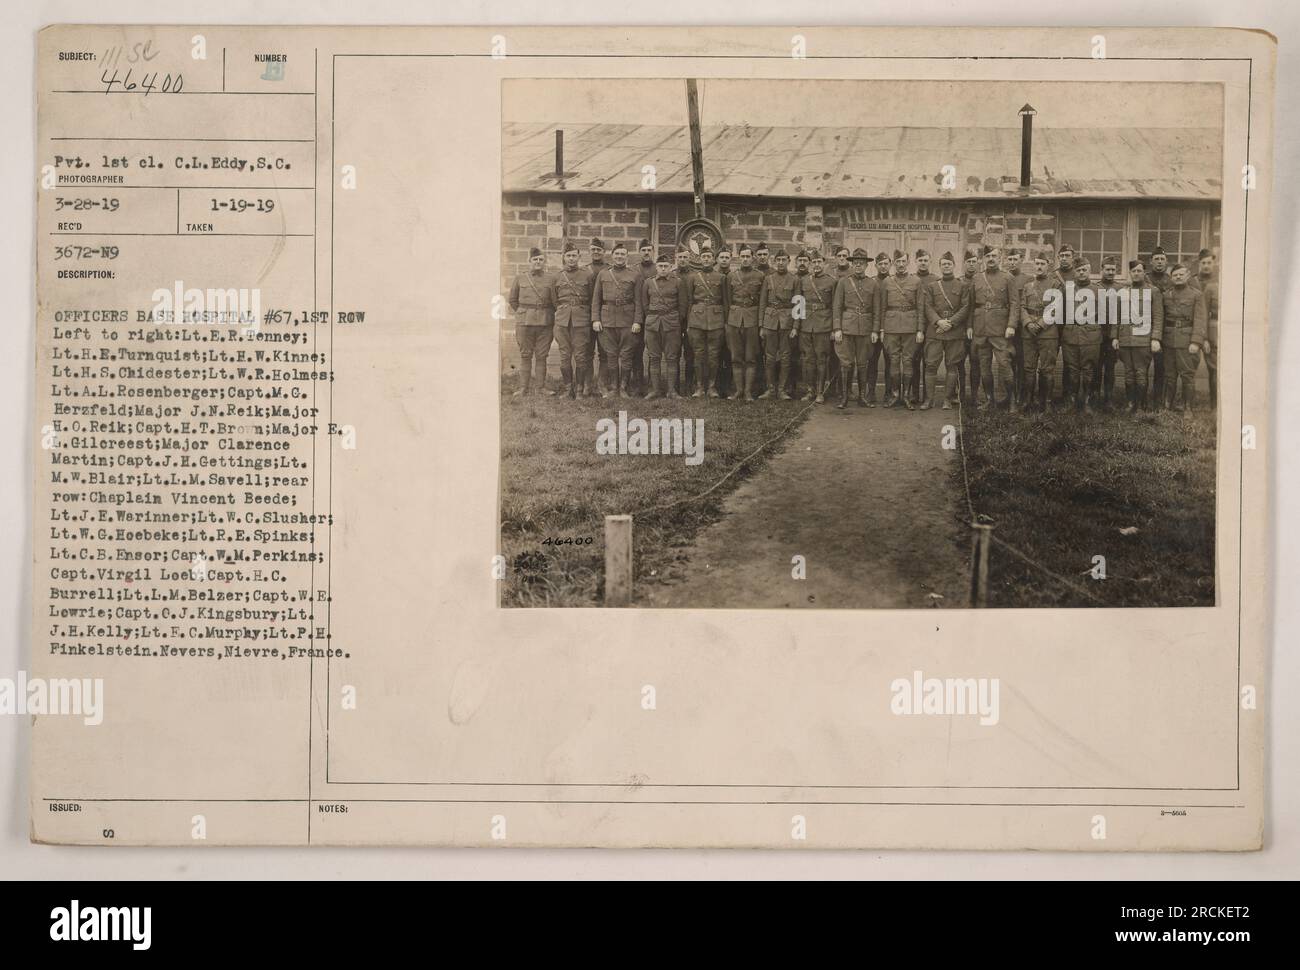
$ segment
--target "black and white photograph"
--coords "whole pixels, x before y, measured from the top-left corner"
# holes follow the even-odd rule
[[[502,605],[519,607],[822,608],[1206,607],[1216,605],[1215,520],[1223,139],[1221,88],[1205,83],[573,78],[504,80],[502,91],[501,489]]]

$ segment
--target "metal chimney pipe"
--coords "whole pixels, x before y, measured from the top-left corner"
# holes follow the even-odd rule
[[[558,128],[555,133],[555,172],[557,177],[562,177],[564,172],[563,161],[564,139],[564,131]]]
[[[1033,118],[1037,111],[1028,103],[1021,108],[1019,113],[1022,118],[1022,145],[1020,179],[1020,186],[1027,189],[1030,185],[1031,172]]]

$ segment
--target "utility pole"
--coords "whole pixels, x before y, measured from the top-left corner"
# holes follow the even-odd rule
[[[705,218],[705,191],[697,84],[696,80],[687,78],[686,86],[692,165],[694,205],[696,218]]]

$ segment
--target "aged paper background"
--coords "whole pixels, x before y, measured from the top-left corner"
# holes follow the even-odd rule
[[[314,103],[314,116],[275,109],[235,118],[204,104],[217,130],[315,139],[317,195],[311,277],[268,252],[262,286],[277,305],[366,310],[366,326],[323,333],[333,357],[332,420],[359,426],[364,444],[352,453],[317,445],[317,459],[331,468],[330,634],[346,660],[223,668],[204,662],[78,664],[32,652],[35,675],[105,677],[110,715],[98,729],[47,717],[34,726],[33,835],[44,842],[97,842],[112,827],[119,843],[188,843],[192,815],[203,807],[214,843],[491,843],[489,819],[504,813],[513,845],[724,845],[1107,849],[1254,848],[1261,842],[1263,731],[1258,713],[1238,717],[1237,684],[1263,684],[1268,579],[1266,342],[1272,45],[1251,33],[1108,31],[1110,59],[998,61],[997,56],[1082,57],[1076,33],[807,30],[810,60],[789,60],[789,30],[509,31],[510,57],[486,57],[489,30],[287,30],[273,36],[293,65],[313,64],[312,77],[292,76]],[[501,79],[595,75],[614,77],[714,76],[1217,81],[1225,92],[1220,441],[1246,421],[1261,429],[1257,452],[1219,449],[1219,605],[1212,610],[1033,611],[944,614],[776,615],[496,610],[491,576],[498,453],[497,330],[486,309],[497,283]],[[889,716],[887,683],[915,669],[1001,677],[1005,693],[1000,731]],[[169,120],[160,106],[133,116],[122,100],[57,95],[85,66],[54,65],[40,78],[42,138],[65,130],[140,131]],[[113,31],[60,27],[41,34],[42,50],[104,49]],[[40,519],[50,496],[36,446],[36,630],[45,622]],[[264,32],[205,27],[209,45],[244,52],[268,45]],[[192,29],[131,27],[124,35],[187,54]],[[1261,176],[1247,215],[1238,186],[1248,136]],[[141,294],[191,271],[178,259],[138,282]],[[77,305],[147,306],[85,286]],[[357,192],[326,192],[344,163],[361,173]],[[672,701],[648,717],[636,701],[644,682]],[[339,712],[338,685],[355,683],[370,702]],[[981,61],[909,61],[979,46]],[[791,814],[807,816],[808,842],[790,842]],[[214,266],[248,256],[235,247],[210,251]],[[79,802],[81,813],[50,814],[46,799]],[[1110,837],[1092,840],[1088,821],[1103,811]],[[49,344],[37,338],[37,373],[48,365]],[[50,406],[38,383],[37,428]],[[1159,810],[1183,807],[1188,815],[1170,821]]]

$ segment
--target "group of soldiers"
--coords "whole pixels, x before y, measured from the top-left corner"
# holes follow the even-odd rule
[[[1202,249],[1194,272],[1155,247],[1148,265],[1130,260],[1126,283],[1118,279],[1119,259],[1106,257],[1094,282],[1091,265],[1068,245],[1035,254],[1028,270],[1019,251],[985,247],[964,252],[961,276],[952,253],[944,252],[934,273],[928,251],[902,252],[876,254],[839,247],[831,265],[818,250],[800,250],[792,262],[785,249],[743,245],[736,250],[660,252],[643,239],[635,263],[622,242],[613,246],[609,263],[599,239],[589,245],[590,262],[582,267],[577,244],[564,245],[560,271],[549,274],[543,252],[532,249],[529,270],[514,281],[508,298],[515,320],[523,383],[515,395],[562,392],[546,386],[547,360],[553,339],[559,346],[561,376],[569,397],[643,395],[648,399],[679,395],[721,397],[720,375],[730,365],[730,400],[797,397],[818,403],[838,397],[837,408],[847,408],[856,375],[856,404],[874,408],[882,357],[885,382],[883,407],[933,408],[940,364],[945,368],[944,410],[963,399],[981,408],[1052,409],[1058,354],[1062,365],[1062,403],[1087,411],[1115,406],[1115,362],[1122,363],[1128,411],[1162,408],[1192,410],[1199,358],[1207,362],[1211,407],[1217,406],[1218,288],[1214,253]],[[1096,319],[1095,310],[1108,291],[1138,294],[1134,305],[1150,308],[1143,318]],[[1051,312],[1054,293],[1072,293],[1063,317]],[[1087,289],[1094,293],[1091,312],[1080,295]],[[685,383],[679,383],[679,359],[684,356]]]

